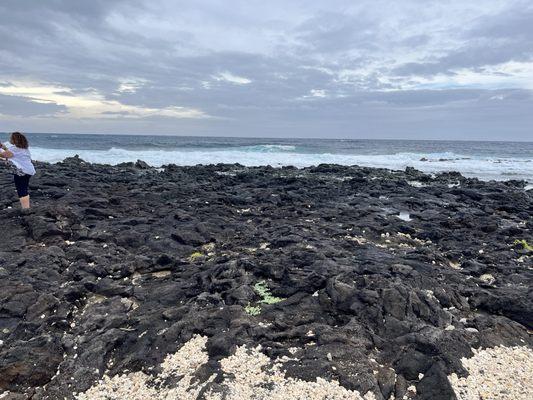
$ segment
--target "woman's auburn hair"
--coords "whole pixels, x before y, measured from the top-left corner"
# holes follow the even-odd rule
[[[22,149],[26,149],[30,146],[29,145],[28,141],[24,134],[23,134],[19,132],[13,132],[10,138],[10,142],[17,147]]]

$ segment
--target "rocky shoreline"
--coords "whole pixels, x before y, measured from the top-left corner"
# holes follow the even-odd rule
[[[97,399],[123,392],[111,379],[132,373],[122,386],[141,378],[144,390],[208,399],[256,398],[274,393],[273,398],[356,398],[355,392],[367,399],[453,399],[460,395],[449,379],[466,387],[469,369],[461,359],[469,359],[485,348],[517,349],[531,362],[533,318],[532,264],[533,190],[524,190],[525,182],[485,182],[448,172],[433,177],[409,168],[405,171],[326,165],[302,169],[225,165],[152,168],[142,162],[112,166],[88,164],[74,157],[57,164],[38,164],[39,173],[30,185],[34,208],[25,214],[18,210],[8,174],[1,175],[0,308],[0,399]],[[278,371],[251,386],[252,392],[235,388],[249,383],[241,376],[253,363],[258,377],[270,366]],[[99,398],[97,387],[107,380],[108,396]],[[533,389],[527,383],[512,398],[519,398]],[[172,354],[181,356],[172,372],[168,372]],[[278,390],[285,378],[289,380],[291,392]],[[533,381],[530,369],[516,376]],[[183,353],[196,341],[202,349]],[[206,355],[191,367],[191,356]],[[494,390],[513,391],[499,383]],[[315,392],[336,384],[332,391]],[[252,360],[263,360],[259,368]]]

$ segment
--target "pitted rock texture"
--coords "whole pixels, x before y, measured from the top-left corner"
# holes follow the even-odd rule
[[[198,334],[207,338],[208,362],[195,373],[195,381],[208,383],[198,397],[217,392],[224,396],[220,361],[232,356],[239,347],[260,348],[269,359],[291,358],[283,364],[284,377],[313,382],[318,378],[341,383],[344,389],[381,398],[455,399],[448,375],[467,376],[460,359],[473,357],[472,348],[532,345],[528,330],[533,329],[533,275],[530,251],[514,241],[533,243],[533,192],[524,190],[524,182],[483,182],[453,173],[429,176],[410,168],[400,171],[328,165],[302,169],[227,165],[151,168],[143,164],[93,165],[74,157],[56,165],[38,164],[39,173],[30,185],[34,206],[30,212],[19,212],[8,175],[1,176],[0,211],[0,392],[13,399],[74,399],[74,394],[87,391],[103,376],[140,372],[157,375],[165,358]],[[266,301],[256,288],[260,281],[278,301]]]

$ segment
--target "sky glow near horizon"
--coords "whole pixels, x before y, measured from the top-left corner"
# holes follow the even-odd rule
[[[5,0],[0,3],[0,131],[95,133],[134,133],[192,135],[369,138],[533,140],[533,2],[492,0],[480,2],[407,0],[402,2],[382,1],[236,1],[226,2],[210,0],[176,2],[169,0],[90,1],[72,0]]]

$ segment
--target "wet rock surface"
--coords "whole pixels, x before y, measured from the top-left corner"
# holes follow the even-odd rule
[[[9,392],[6,398],[68,399],[92,386],[107,370],[110,376],[127,371],[156,371],[163,360],[197,334],[206,336],[209,361],[196,378],[200,381],[220,372],[220,360],[231,355],[238,346],[261,347],[271,359],[287,356],[293,360],[284,364],[286,376],[304,380],[327,379],[364,394],[370,391],[378,398],[454,399],[454,394],[446,376],[467,374],[459,359],[473,356],[471,348],[533,345],[528,330],[533,329],[532,252],[515,241],[533,242],[533,192],[524,190],[522,182],[483,182],[453,173],[429,176],[410,168],[397,172],[375,169],[326,165],[306,169],[258,167],[248,168],[237,165],[151,168],[143,163],[112,166],[93,165],[73,157],[55,165],[39,164],[39,174],[31,181],[32,211],[18,211],[7,175],[2,176],[0,224],[0,392]],[[257,287],[268,288],[268,299]],[[216,379],[207,385],[216,392]]]

